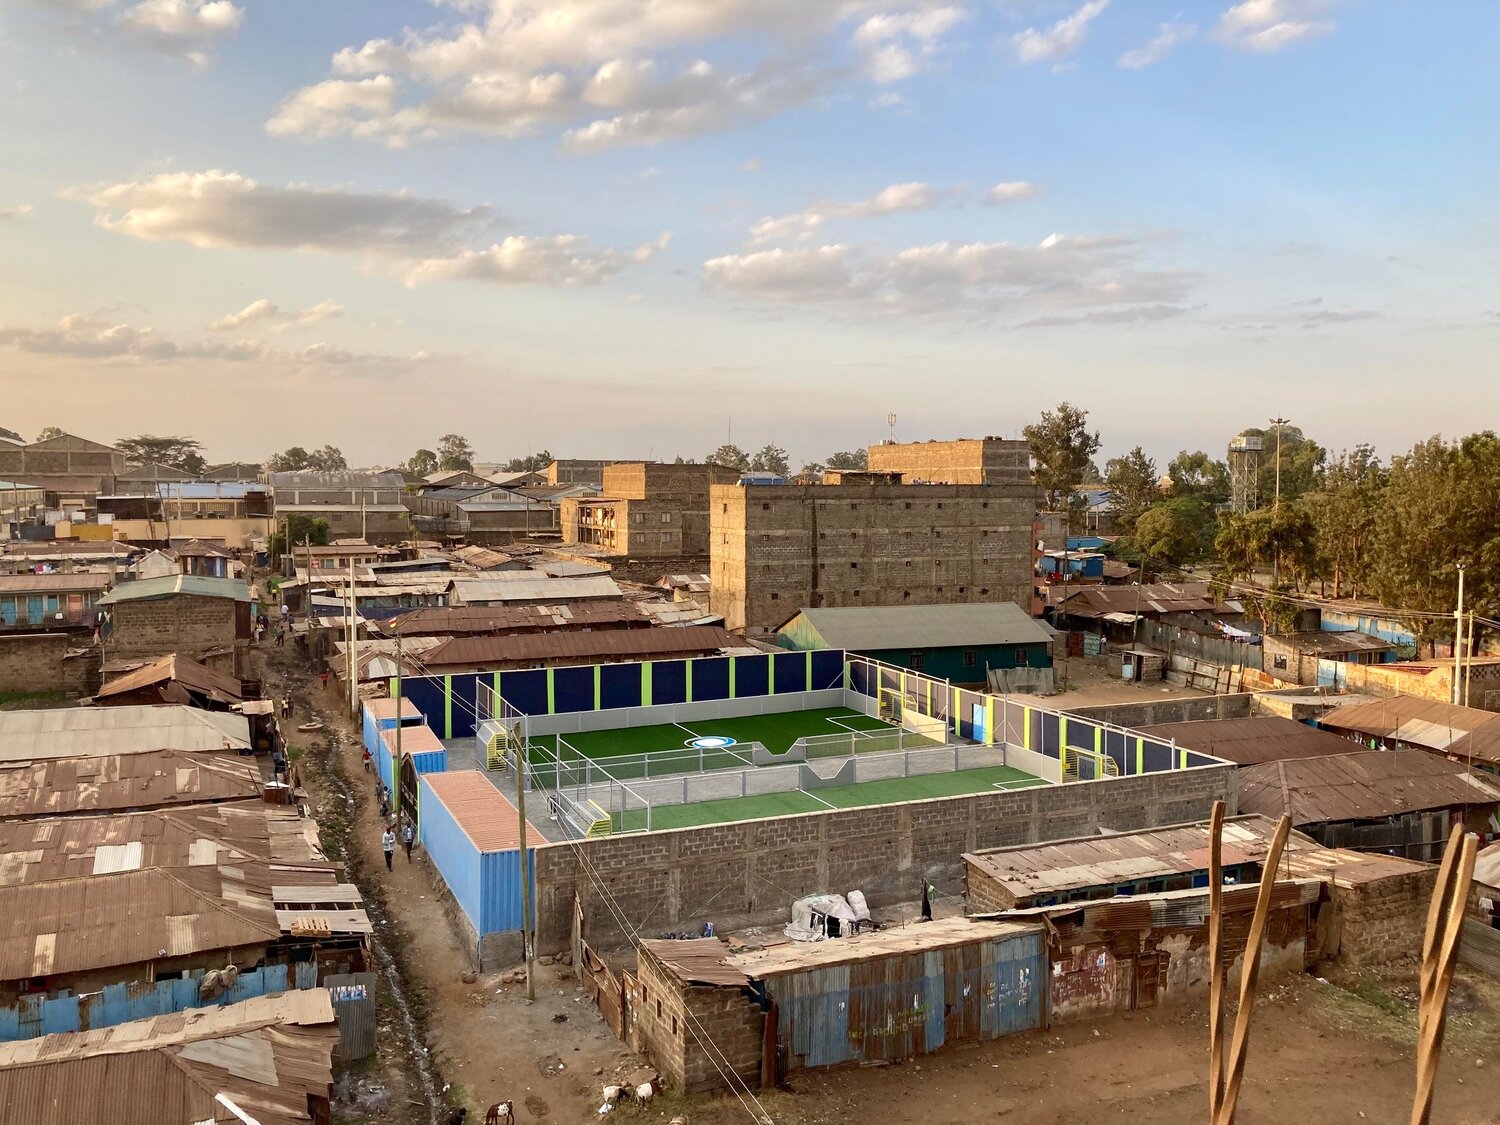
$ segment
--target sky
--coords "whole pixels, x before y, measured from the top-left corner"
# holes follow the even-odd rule
[[[0,423],[30,438],[49,424],[106,442],[144,432],[193,435],[211,460],[259,460],[285,446],[340,445],[353,465],[390,464],[456,430],[488,461],[546,449],[561,457],[700,458],[728,439],[751,451],[773,441],[801,464],[895,434],[899,440],[1011,435],[1064,398],[1087,409],[1110,457],[1139,443],[1163,465],[1180,448],[1222,451],[1230,435],[1281,414],[1333,451],[1366,440],[1386,456],[1428,436],[1492,427],[1500,400],[1496,110],[1500,8],[1483,0],[1061,0],[10,0],[0,17]]]

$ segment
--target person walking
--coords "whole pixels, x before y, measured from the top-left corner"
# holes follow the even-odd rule
[[[328,687],[329,673],[325,667],[320,674],[321,685],[326,691],[327,685]]]
[[[382,833],[382,846],[384,853],[385,863],[388,871],[393,871],[393,857],[396,840],[394,832],[387,826]]]
[[[415,838],[415,827],[409,819],[403,826],[402,835],[407,859],[409,863],[412,861],[412,854]]]
[[[369,749],[365,747],[362,752],[362,763],[364,772],[369,773],[372,759]]]

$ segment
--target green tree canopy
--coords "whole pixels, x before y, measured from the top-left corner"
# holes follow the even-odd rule
[[[327,519],[315,518],[300,514],[294,514],[279,522],[278,529],[272,537],[270,548],[272,555],[285,554],[289,540],[294,558],[297,549],[309,544],[313,546],[327,546],[330,541],[330,531]]]
[[[537,453],[523,457],[513,458],[506,462],[504,468],[506,472],[516,473],[529,472],[538,472],[546,468],[555,458],[548,450],[544,449]]]
[[[1215,525],[1215,514],[1201,496],[1186,496],[1167,499],[1150,507],[1139,516],[1127,540],[1121,540],[1131,549],[1150,562],[1171,567],[1177,567],[1203,559],[1211,548]]]
[[[1064,401],[1055,410],[1043,412],[1040,421],[1026,426],[1022,432],[1030,448],[1036,483],[1043,490],[1048,510],[1069,512],[1069,531],[1074,530],[1086,501],[1075,489],[1097,474],[1097,468],[1090,468],[1100,445],[1098,432],[1089,432],[1087,425],[1088,412]]]
[[[751,460],[749,466],[752,471],[773,473],[783,477],[789,474],[789,462],[786,450],[772,443],[768,443],[757,452]]]
[[[207,462],[201,454],[201,443],[194,439],[181,436],[159,436],[144,434],[136,437],[117,440],[114,447],[126,455],[127,459],[137,464],[154,462],[195,475],[201,474],[207,467]]]
[[[1161,498],[1160,475],[1153,459],[1146,455],[1138,445],[1122,457],[1110,459],[1105,467],[1104,482],[1112,496],[1116,520],[1124,531],[1128,532],[1135,524],[1137,520],[1150,506]]]
[[[47,426],[40,431],[36,439],[37,442],[48,440],[59,437],[65,436],[65,431],[58,427],[54,426]]]
[[[425,477],[436,471],[438,464],[438,457],[434,451],[426,448],[420,448],[405,462],[403,467],[409,472]]]
[[[855,450],[834,452],[827,457],[824,467],[830,470],[845,471],[865,471],[868,467],[868,453],[866,449],[860,448]]]
[[[1299,427],[1286,425],[1281,427],[1249,428],[1240,432],[1245,435],[1257,435],[1264,438],[1257,481],[1260,503],[1267,506],[1273,503],[1276,491],[1278,428],[1280,432],[1280,496],[1283,501],[1293,500],[1314,488],[1327,457],[1327,451],[1307,437]]]
[[[348,464],[341,451],[329,443],[311,452],[298,445],[281,452],[274,454],[267,460],[267,470],[274,472],[296,472],[300,471],[335,472],[348,470]]]
[[[750,457],[736,445],[725,443],[709,454],[705,459],[707,463],[737,470],[744,471],[750,468]]]
[[[442,471],[460,471],[473,469],[474,450],[470,442],[464,437],[455,433],[447,433],[439,439],[436,451],[438,469]]]
[[[25,442],[19,432],[13,430],[0,425],[0,437],[6,438],[16,442]]]

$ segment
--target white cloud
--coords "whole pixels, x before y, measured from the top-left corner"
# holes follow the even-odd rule
[[[565,284],[602,280],[627,265],[647,261],[665,240],[631,251],[588,248],[584,237],[569,234],[541,237],[514,235],[485,249],[474,245],[498,223],[488,207],[461,208],[443,200],[401,193],[364,192],[304,185],[267,186],[235,172],[215,171],[167,173],[143,180],[88,186],[63,193],[95,207],[95,223],[106,229],[146,241],[180,241],[202,248],[305,251],[360,256],[417,283],[446,277]],[[325,319],[338,307],[326,302],[290,317]]]
[[[1196,33],[1197,29],[1195,25],[1182,23],[1174,20],[1160,24],[1156,35],[1144,46],[1123,52],[1117,62],[1124,69],[1141,70],[1166,58],[1177,45],[1191,39]]]
[[[850,202],[827,202],[814,205],[801,211],[777,217],[766,217],[754,225],[750,232],[750,242],[759,244],[812,235],[830,219],[871,217],[930,209],[938,202],[939,192],[926,183],[908,182],[888,186],[868,199]]]
[[[87,34],[102,43],[149,48],[184,58],[200,66],[208,64],[210,50],[220,41],[235,33],[244,22],[244,10],[229,0],[137,0],[120,9],[117,0],[32,0],[40,5],[70,13],[81,20],[69,25],[73,30]]]
[[[346,133],[395,145],[460,132],[513,138],[547,128],[562,129],[565,146],[577,151],[668,140],[730,127],[810,103],[834,85],[862,73],[876,82],[897,82],[930,61],[964,13],[960,3],[923,0],[662,0],[491,0],[487,3],[450,3],[458,21],[342,49],[332,57],[332,81],[312,84],[287,97],[267,126],[281,135],[317,137]],[[390,80],[392,99],[349,90],[337,80]]]
[[[1044,31],[1029,27],[1011,38],[1018,58],[1022,63],[1045,61],[1057,62],[1067,57],[1080,46],[1087,34],[1089,24],[1106,9],[1110,0],[1088,0],[1074,12],[1053,24]]]
[[[1118,309],[1099,310],[1074,316],[1044,316],[1023,322],[1017,326],[1022,328],[1043,327],[1067,327],[1086,324],[1105,325],[1115,325],[1152,322],[1177,318],[1193,310],[1182,306],[1162,304],[1154,304]]]
[[[755,173],[762,170],[762,163],[760,159],[752,157],[746,160],[742,166],[742,171],[749,173]]]
[[[358,365],[372,369],[406,369],[429,358],[423,352],[409,357],[353,352],[323,341],[295,351],[273,351],[257,340],[222,341],[175,338],[151,328],[111,322],[80,314],[71,314],[50,327],[37,328],[0,325],[0,344],[31,354],[59,356],[110,363],[158,364],[189,360],[197,361],[252,362],[266,366]]]
[[[341,316],[344,311],[343,306],[331,300],[322,301],[305,309],[285,313],[269,299],[262,298],[251,303],[236,313],[230,314],[211,323],[210,328],[216,331],[227,331],[236,329],[248,324],[265,322],[274,331],[282,331],[292,328],[305,327]]]
[[[831,245],[815,249],[777,249],[717,257],[704,264],[702,276],[707,288],[769,302],[857,304],[867,312],[883,314],[1028,314],[1028,319],[1047,310],[1121,308],[1179,302],[1192,279],[1181,272],[1145,269],[1135,261],[1139,247],[1129,239],[1105,236],[1069,236],[1054,234],[1033,246],[992,243],[941,242],[890,252]]]
[[[995,184],[986,195],[985,202],[989,205],[1002,205],[1021,201],[1035,197],[1040,192],[1036,185],[1028,181],[1008,181]]]
[[[1290,44],[1324,35],[1335,29],[1335,22],[1326,18],[1327,4],[1324,0],[1244,0],[1223,12],[1213,34],[1215,39],[1243,50],[1264,53],[1275,52]]]
[[[33,209],[30,204],[19,204],[9,207],[0,208],[0,222],[20,220],[30,215]]]
[[[512,236],[487,248],[419,262],[406,274],[407,284],[414,285],[436,280],[468,279],[505,284],[538,284],[571,286],[597,284],[607,281],[629,265],[647,262],[669,243],[669,234],[628,253],[606,248],[593,248],[580,236],[563,235],[546,238]]]

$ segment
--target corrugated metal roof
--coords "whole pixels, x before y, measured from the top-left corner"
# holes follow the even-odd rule
[[[270,486],[278,489],[320,491],[341,491],[377,489],[386,490],[402,490],[405,486],[405,479],[399,472],[389,471],[372,472],[342,471],[325,472],[313,471],[297,471],[293,472],[273,472],[268,474]]]
[[[580,628],[614,624],[643,625],[647,622],[640,607],[629,601],[601,601],[543,605],[509,606],[452,606],[418,609],[386,621],[381,627],[387,632],[408,637],[423,634],[447,635],[542,631],[558,628]]]
[[[422,778],[479,852],[513,851],[519,847],[519,824],[517,809],[490,781],[483,772],[476,770],[460,770],[425,774]]]
[[[1268,763],[1243,769],[1238,776],[1240,810],[1270,816],[1290,815],[1295,825],[1382,818],[1417,811],[1500,804],[1500,785],[1468,771],[1468,767],[1422,750],[1350,754]]]
[[[1264,643],[1278,643],[1294,651],[1311,654],[1341,654],[1355,652],[1374,652],[1393,651],[1397,646],[1393,643],[1356,630],[1338,631],[1325,631],[1316,630],[1265,636]]]
[[[1209,833],[1206,822],[996,849],[964,855],[965,862],[983,872],[1020,899],[1129,881],[1185,874],[1205,869],[1208,863]],[[1226,820],[1223,833],[1223,862],[1228,865],[1260,862],[1275,832],[1275,821],[1263,815],[1244,815]],[[1297,836],[1295,845],[1316,846],[1309,838]]]
[[[822,638],[827,647],[863,651],[893,648],[925,648],[1011,644],[1047,644],[1051,639],[1025,610],[1011,602],[939,605],[906,605],[882,607],[821,607],[804,609],[797,615],[807,620]]]
[[[1279,716],[1262,716],[1249,718],[1177,722],[1136,728],[1136,732],[1164,742],[1176,741],[1179,746],[1211,755],[1244,766],[1278,760],[1343,754],[1364,748],[1337,735]]]
[[[402,754],[408,756],[446,750],[443,744],[428,726],[424,724],[400,728]],[[382,728],[380,735],[389,753],[395,751],[397,728]]]
[[[311,989],[117,1025],[98,1031],[47,1036],[0,1046],[0,1117],[35,1125],[75,1125],[79,1122],[106,1121],[111,1125],[215,1125],[253,1120],[259,1125],[301,1125],[312,1120],[307,1099],[328,1097],[338,1032],[327,990]],[[237,1105],[246,1117],[230,1112],[226,1103]]]
[[[35,761],[10,761],[0,765],[0,818],[30,817],[88,811],[140,808],[260,797],[265,785],[254,759],[203,752],[189,754],[176,750],[160,750],[123,755],[51,758]]]
[[[1212,599],[1208,582],[1160,583],[1137,586],[1087,586],[1065,592],[1063,611],[1069,616],[1085,618],[1100,617],[1112,612],[1151,614],[1222,611],[1226,608]]]
[[[96,694],[95,699],[106,699],[153,686],[175,683],[223,702],[238,701],[242,698],[242,686],[239,680],[174,653],[108,683]]]
[[[0,711],[0,762],[69,757],[130,754],[169,749],[193,752],[250,749],[249,721],[242,715],[172,704],[65,708]]]
[[[1463,736],[1500,719],[1500,714],[1412,696],[1401,695],[1342,706],[1325,713],[1317,719],[1321,727],[1355,732],[1382,738],[1393,738],[1409,744],[1442,751]]]
[[[64,573],[0,575],[0,595],[86,591],[103,591],[111,584],[112,576],[105,572],[74,572]]]
[[[386,696],[363,700],[364,706],[374,720],[381,721],[391,721],[399,719],[422,719],[423,714],[410,699],[404,697],[399,700]]]
[[[1478,852],[1472,881],[1494,887],[1500,887],[1500,843],[1494,843]]]
[[[422,663],[432,667],[494,664],[609,656],[624,657],[666,656],[715,652],[735,647],[743,643],[719,626],[685,626],[669,628],[648,628],[525,634],[506,636],[451,637],[422,655]]]
[[[1475,759],[1493,763],[1500,764],[1500,723],[1486,724],[1448,744],[1445,752],[1450,755],[1471,760]]]
[[[1030,923],[979,920],[963,917],[953,917],[909,926],[890,928],[822,942],[792,942],[763,949],[730,954],[727,963],[755,981],[777,974],[824,967],[994,940],[1014,935],[1036,932],[1040,927]]]
[[[742,971],[729,965],[728,960],[731,951],[725,942],[717,938],[701,938],[692,940],[648,939],[640,941],[638,945],[654,957],[666,972],[684,982],[717,986],[742,987],[748,983],[748,979]]]
[[[178,574],[146,579],[139,579],[121,584],[100,599],[98,604],[102,606],[112,605],[127,601],[163,598],[180,595],[233,599],[239,602],[250,602],[249,588],[243,580],[218,578],[187,574]]]
[[[456,578],[452,580],[452,591],[458,605],[503,604],[511,602],[561,602],[594,598],[623,598],[623,593],[613,579],[607,576],[540,578],[522,574],[517,578],[507,579],[496,576],[477,578]]]

